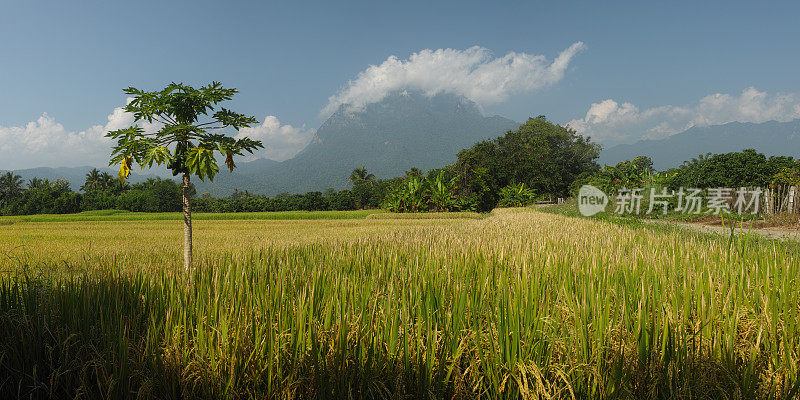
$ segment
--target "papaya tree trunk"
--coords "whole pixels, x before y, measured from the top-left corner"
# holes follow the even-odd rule
[[[183,187],[182,194],[183,192],[182,206],[184,226],[184,268],[187,273],[192,270],[192,232],[191,209],[190,177],[188,172],[183,172]]]

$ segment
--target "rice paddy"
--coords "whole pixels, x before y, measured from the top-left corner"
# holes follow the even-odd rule
[[[800,352],[799,253],[795,245],[750,238],[725,238],[542,213],[529,209],[499,209],[484,218],[371,218],[198,220],[195,224],[196,268],[189,277],[182,272],[180,223],[168,220],[86,221],[15,221],[0,228],[0,391],[28,398],[671,398],[790,398],[797,395]]]

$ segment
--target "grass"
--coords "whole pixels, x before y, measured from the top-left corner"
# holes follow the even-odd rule
[[[0,224],[8,224],[18,222],[72,222],[95,221],[139,221],[182,220],[182,213],[178,212],[150,213],[121,211],[123,210],[97,210],[71,214],[46,214],[19,216],[0,216]],[[352,211],[294,211],[272,212],[246,212],[224,213],[205,213],[199,212],[193,213],[193,220],[281,220],[352,219],[364,218],[370,215],[385,212],[381,210],[354,210]]]
[[[180,224],[172,221],[35,222],[9,225],[0,230],[0,250],[6,255],[0,287],[0,389],[11,396],[38,398],[195,398],[785,398],[796,396],[800,358],[800,281],[800,250],[781,242],[756,242],[748,238],[723,238],[598,219],[573,218],[526,209],[500,209],[482,219],[399,219],[202,221],[197,222],[198,266],[190,277],[180,273]]]
[[[377,213],[368,215],[366,218],[371,219],[481,219],[487,216],[484,214],[473,212],[423,212],[421,213]]]
[[[726,225],[730,222],[734,222],[743,227],[756,227],[779,226],[789,224],[797,225],[797,217],[792,215],[784,214],[769,216],[764,220],[762,216],[745,213],[740,215],[734,212],[723,212],[717,215],[713,214],[699,214],[687,213],[671,210],[666,214],[655,212],[637,216],[628,214],[624,215],[619,215],[609,211],[599,213],[588,218],[599,220],[605,220],[620,223],[632,223],[643,220],[658,220],[687,223],[702,223],[712,225],[721,225],[724,221]],[[570,199],[562,204],[541,207],[540,211],[572,217],[583,217],[578,210],[577,205],[574,199]],[[613,205],[609,205],[607,210],[613,210]]]

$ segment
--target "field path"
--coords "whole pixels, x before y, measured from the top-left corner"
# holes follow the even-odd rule
[[[755,233],[766,238],[773,239],[778,239],[800,241],[800,231],[787,229],[775,228],[752,228],[750,229],[746,228],[736,228],[735,233],[738,234],[750,232]],[[730,231],[729,227],[724,228],[720,225],[709,225],[701,223],[693,223],[656,220],[643,220],[648,223],[670,225],[678,226],[700,232],[724,235],[729,235]]]

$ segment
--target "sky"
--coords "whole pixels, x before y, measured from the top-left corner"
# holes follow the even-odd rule
[[[241,91],[228,107],[257,117],[261,123],[241,133],[264,141],[266,148],[256,156],[283,160],[301,151],[327,116],[341,104],[357,107],[379,100],[392,89],[411,88],[429,93],[448,92],[465,95],[478,103],[486,115],[501,115],[521,122],[532,116],[544,115],[554,122],[567,125],[607,146],[649,138],[662,138],[696,125],[711,125],[734,121],[751,122],[800,119],[800,23],[800,2],[573,2],[447,2],[245,2],[101,1],[57,2],[0,0],[0,151],[0,170],[50,166],[105,165],[111,144],[103,133],[133,124],[133,118],[121,109],[127,102],[123,87],[157,90],[173,81],[200,86],[216,80]]]

